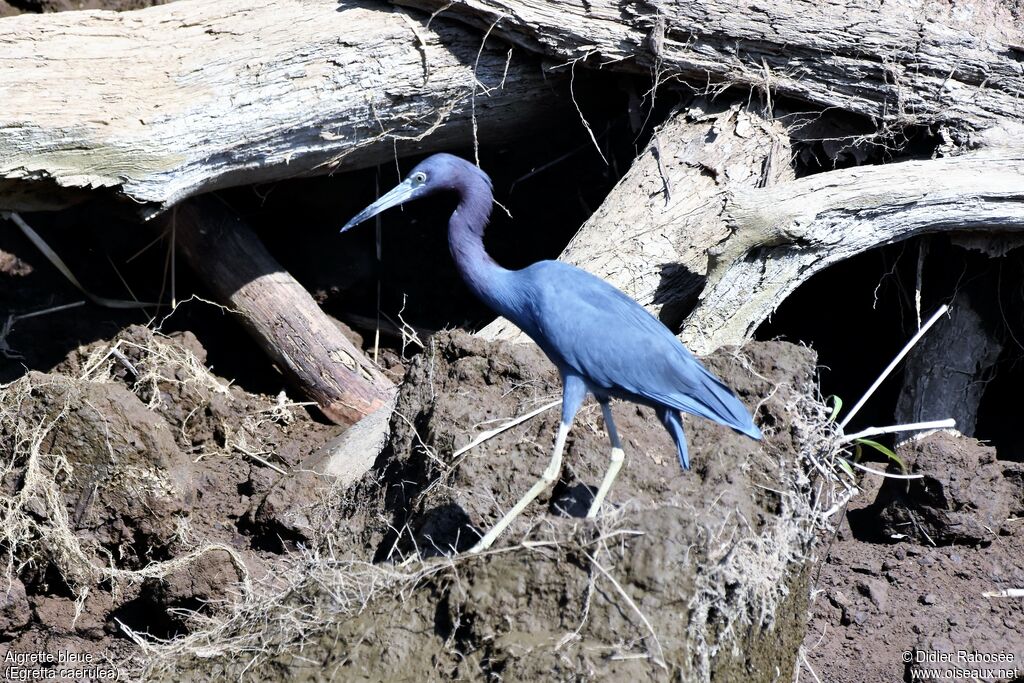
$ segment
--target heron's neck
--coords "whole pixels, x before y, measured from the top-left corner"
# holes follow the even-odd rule
[[[463,279],[474,294],[490,307],[501,314],[505,313],[505,276],[510,272],[496,263],[484,249],[483,234],[491,212],[492,196],[490,188],[482,180],[469,183],[459,191],[460,200],[449,222],[449,246],[453,257]]]

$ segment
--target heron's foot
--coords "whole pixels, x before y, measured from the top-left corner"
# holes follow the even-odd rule
[[[568,421],[563,421],[560,425],[556,438],[551,461],[540,478],[522,498],[499,521],[479,542],[470,549],[470,554],[477,554],[489,548],[497,538],[509,525],[534,499],[557,480],[561,465],[562,453],[569,428]]]

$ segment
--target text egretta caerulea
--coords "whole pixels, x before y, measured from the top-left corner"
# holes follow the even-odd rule
[[[611,463],[592,502],[587,517],[595,517],[625,458],[609,405],[610,397],[620,398],[652,407],[674,440],[682,469],[690,469],[680,410],[710,419],[758,440],[762,436],[745,407],[723,383],[702,366],[662,323],[614,286],[576,267],[557,261],[542,261],[517,271],[502,268],[486,253],[482,239],[493,203],[491,179],[476,166],[454,155],[435,154],[417,165],[405,180],[346,223],[343,232],[393,206],[440,192],[454,193],[459,200],[449,222],[449,247],[466,285],[488,306],[517,325],[535,341],[557,367],[563,383],[562,413],[551,460],[538,483],[470,550],[477,553],[489,547],[514,518],[559,476],[564,445],[570,426],[588,391],[601,405],[612,448]]]

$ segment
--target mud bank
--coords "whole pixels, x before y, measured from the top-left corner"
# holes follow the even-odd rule
[[[393,420],[391,441],[364,480],[332,498],[337,526],[293,566],[287,589],[245,606],[217,626],[219,645],[195,634],[163,652],[148,673],[157,679],[251,675],[263,680],[599,679],[789,680],[807,613],[807,554],[814,534],[810,489],[798,457],[822,417],[813,395],[813,353],[784,343],[760,343],[712,357],[708,363],[756,412],[767,437],[761,445],[699,418],[686,420],[694,470],[681,472],[670,440],[650,410],[620,403],[613,407],[628,456],[603,516],[592,522],[582,518],[607,464],[608,448],[597,405],[585,406],[570,437],[561,480],[511,527],[491,552],[478,557],[457,556],[537,479],[547,462],[558,414],[553,408],[463,450],[482,434],[549,402],[559,394],[554,370],[535,347],[486,343],[458,332],[437,334],[408,370]]]

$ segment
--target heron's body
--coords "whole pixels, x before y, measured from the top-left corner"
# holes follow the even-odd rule
[[[588,392],[601,403],[613,447],[612,464],[595,498],[590,516],[596,513],[619,468],[623,456],[608,405],[609,398],[623,399],[652,407],[676,443],[681,467],[690,467],[680,411],[710,419],[758,440],[762,437],[746,408],[721,381],[704,368],[663,324],[632,299],[608,283],[576,267],[558,261],[543,261],[519,270],[508,270],[495,263],[484,249],[483,234],[493,203],[490,180],[480,169],[457,157],[438,153],[418,165],[404,183],[349,222],[345,229],[389,207],[435,191],[456,192],[460,200],[449,222],[449,245],[456,264],[469,289],[493,310],[512,321],[538,344],[557,368],[563,381],[562,419],[551,464],[541,480],[473,550],[485,549],[511,520],[556,477],[568,428]]]

